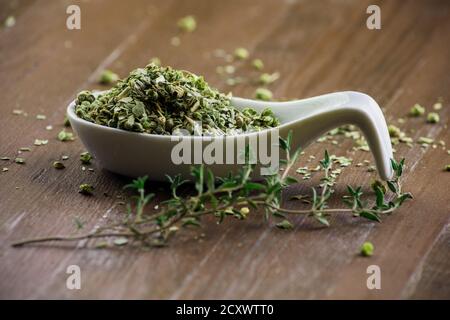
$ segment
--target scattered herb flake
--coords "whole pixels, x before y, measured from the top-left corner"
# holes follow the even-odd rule
[[[39,146],[48,144],[48,140],[35,139],[34,144],[34,145]]]
[[[422,115],[425,114],[425,108],[423,107],[419,104],[415,104],[410,110],[409,114],[414,117],[417,117]]]
[[[195,17],[191,15],[189,15],[179,19],[179,20],[177,24],[180,30],[184,32],[192,32],[196,29],[197,25]]]
[[[87,165],[91,163],[92,156],[91,155],[89,152],[86,151],[80,154],[80,160],[82,163]]]
[[[435,141],[431,138],[423,137],[421,137],[418,139],[418,143],[423,144],[424,144],[428,145],[433,143]]]
[[[260,59],[255,59],[253,60],[252,61],[252,67],[259,71],[263,69],[264,68],[264,64],[262,60]]]
[[[92,185],[88,184],[84,183],[86,184],[81,184],[79,187],[79,193],[83,194],[84,195],[92,195],[94,190],[94,187]]]
[[[128,243],[128,239],[126,238],[121,237],[123,238],[118,238],[114,240],[114,244],[117,246],[122,246],[127,244]]]
[[[16,20],[14,16],[9,16],[5,19],[4,24],[4,25],[6,28],[10,28],[12,27],[16,24]]]
[[[39,120],[45,120],[46,118],[46,116],[41,114],[37,114],[39,115],[36,115],[36,119]]]
[[[282,221],[276,224],[276,228],[277,227],[281,229],[292,229],[293,227],[292,223],[285,219],[285,220]]]
[[[255,98],[259,100],[268,101],[272,100],[273,95],[271,91],[265,88],[257,88],[255,92]]]
[[[63,129],[63,130],[59,132],[57,136],[58,140],[63,141],[70,141],[74,140],[74,136],[72,132],[68,132]]]
[[[112,71],[107,69],[105,70],[103,70],[99,77],[99,83],[104,84],[111,84],[116,82],[120,79],[118,75]]]
[[[374,251],[374,247],[372,243],[370,242],[366,242],[361,246],[360,251],[361,255],[367,257],[372,256]]]
[[[14,159],[15,163],[20,164],[25,164],[25,159],[20,157],[18,157]]]
[[[430,123],[438,123],[440,120],[439,114],[434,112],[430,112],[429,114],[428,112],[427,118],[427,122]]]
[[[244,60],[248,58],[249,56],[249,51],[247,49],[240,47],[241,48],[236,48],[234,52],[234,57],[240,60]]]
[[[64,169],[65,167],[65,166],[62,162],[58,161],[54,161],[53,163],[53,167],[56,169]]]

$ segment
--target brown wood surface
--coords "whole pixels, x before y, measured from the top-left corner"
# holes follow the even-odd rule
[[[444,102],[440,124],[425,124],[423,119],[410,119],[400,127],[415,139],[424,135],[450,144],[448,125],[450,105],[450,1],[240,1],[127,1],[113,0],[79,1],[82,12],[82,30],[69,31],[65,26],[67,1],[0,1],[0,19],[14,14],[17,21],[13,28],[0,28],[0,156],[14,157],[20,147],[31,147],[33,151],[21,153],[27,164],[0,163],[10,171],[0,173],[0,298],[322,298],[450,298],[449,209],[449,174],[441,169],[450,162],[450,156],[442,149],[398,146],[396,157],[406,157],[408,166],[404,181],[404,189],[412,192],[416,198],[379,224],[356,220],[346,215],[333,216],[331,228],[324,228],[303,217],[296,218],[294,231],[283,232],[257,218],[244,222],[230,220],[219,226],[207,219],[202,230],[204,237],[196,238],[190,233],[181,235],[166,248],[146,251],[135,249],[92,249],[87,242],[30,246],[12,249],[12,241],[27,237],[74,232],[73,219],[79,217],[89,230],[124,210],[116,199],[129,179],[95,168],[94,172],[82,171],[78,156],[84,149],[79,140],[64,143],[57,141],[56,135],[61,129],[66,105],[81,89],[97,87],[96,79],[102,68],[109,68],[124,76],[132,69],[146,64],[151,57],[159,56],[165,64],[203,74],[210,83],[224,91],[230,90],[216,74],[215,68],[223,62],[212,55],[215,49],[230,51],[241,46],[248,48],[253,56],[263,59],[267,71],[279,71],[282,77],[270,87],[277,99],[302,98],[340,90],[358,90],[373,96],[385,110],[388,122],[395,123],[417,102],[429,107],[441,96]],[[351,141],[341,140],[340,146],[316,143],[307,148],[307,155],[321,156],[325,147],[335,154],[352,157],[355,163],[372,158],[368,152],[351,152]],[[375,175],[353,166],[339,178],[335,200],[330,204],[337,206],[347,184],[367,184]],[[176,21],[187,13],[197,16],[198,28],[193,34],[182,35],[180,47],[171,46],[170,40],[177,32]],[[368,4],[378,4],[382,10],[382,29],[374,32],[365,28]],[[79,265],[82,273],[82,290],[66,290],[66,267],[73,264]],[[373,264],[380,266],[382,273],[382,290],[368,290],[366,268]],[[357,250],[364,241],[372,241],[377,249],[373,258],[361,258]],[[96,196],[84,197],[76,192],[79,184],[85,182],[96,185]],[[245,84],[232,88],[234,95],[251,97],[256,86]],[[63,154],[70,155],[66,170],[55,170],[50,164]],[[318,181],[314,179],[289,189],[288,194],[306,192]],[[32,146],[35,138],[50,140],[47,146]],[[12,109],[24,109],[28,117],[12,115]],[[251,72],[245,63],[240,63],[237,72]],[[299,208],[298,202],[286,201],[285,207]],[[36,120],[36,114],[47,114],[47,120]],[[51,132],[44,129],[49,123],[55,127]]]

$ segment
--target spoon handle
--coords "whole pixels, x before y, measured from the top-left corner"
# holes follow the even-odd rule
[[[280,119],[282,124],[279,128],[282,136],[286,135],[289,130],[293,130],[293,148],[305,147],[325,133],[341,125],[352,124],[360,128],[367,141],[374,158],[380,177],[384,180],[391,179],[393,172],[390,161],[393,157],[391,142],[385,118],[379,106],[374,99],[364,93],[349,91],[345,92],[338,92],[301,100],[285,102],[264,102],[235,98],[240,105],[244,104],[259,110],[265,107],[271,107],[276,116]]]

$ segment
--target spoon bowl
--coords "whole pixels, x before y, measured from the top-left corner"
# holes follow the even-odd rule
[[[101,167],[113,172],[132,177],[147,175],[153,181],[167,181],[166,175],[181,174],[184,179],[190,179],[190,169],[193,164],[204,163],[217,176],[225,176],[230,172],[236,172],[243,162],[243,151],[246,145],[254,146],[251,141],[258,141],[258,148],[265,147],[272,160],[278,157],[278,136],[285,137],[292,129],[292,149],[304,148],[323,134],[341,125],[352,124],[360,128],[368,143],[374,157],[379,176],[384,180],[391,178],[393,173],[390,162],[393,157],[390,139],[385,119],[379,106],[370,96],[357,92],[348,91],[328,94],[306,99],[286,102],[266,102],[232,97],[232,104],[239,109],[250,107],[260,111],[269,106],[280,122],[280,126],[260,131],[226,136],[171,136],[132,132],[100,125],[79,118],[75,113],[75,100],[68,105],[67,112],[70,123],[86,148],[97,160]],[[259,179],[263,175],[278,169],[278,163],[258,162],[252,178]]]

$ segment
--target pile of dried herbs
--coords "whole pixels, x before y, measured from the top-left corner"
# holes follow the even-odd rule
[[[161,67],[155,64],[150,64],[144,68],[133,70],[127,78],[118,82],[113,88],[96,97],[90,91],[83,91],[78,94],[75,110],[79,117],[91,122],[111,127],[132,131],[163,135],[169,135],[182,129],[186,130],[191,134],[218,135],[225,135],[236,134],[248,131],[254,131],[277,126],[279,122],[269,108],[260,113],[250,108],[246,108],[241,111],[232,106],[229,96],[225,95],[210,87],[203,78],[189,72],[177,70],[167,67]],[[201,127],[197,124],[201,121]]]

